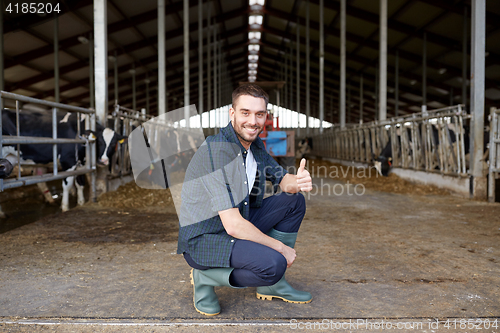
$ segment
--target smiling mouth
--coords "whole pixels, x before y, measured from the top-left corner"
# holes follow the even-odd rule
[[[258,130],[258,128],[253,128],[245,127],[246,130],[251,133],[256,133]]]

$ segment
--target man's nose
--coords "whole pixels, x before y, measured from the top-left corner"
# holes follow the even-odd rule
[[[256,123],[257,118],[255,114],[250,114],[248,118],[247,117],[247,122],[252,125],[255,125]]]

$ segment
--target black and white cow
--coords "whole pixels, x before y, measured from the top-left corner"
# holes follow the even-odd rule
[[[41,137],[52,137],[52,116],[50,112],[46,112],[26,110],[22,110],[19,115],[20,131],[20,136]],[[82,137],[86,136],[90,139],[96,141],[97,164],[108,165],[110,159],[115,151],[117,143],[125,138],[117,134],[112,130],[98,125],[96,132],[86,131]],[[85,164],[85,146],[81,144],[58,144],[57,149],[58,161],[62,171],[72,171]],[[47,164],[53,161],[52,149],[52,144],[22,144],[20,147],[22,158],[26,160],[31,160],[37,164]],[[69,210],[69,192],[75,183],[77,189],[78,204],[83,205],[85,201],[83,191],[85,180],[85,176],[77,176],[77,181],[75,182],[75,177],[71,176],[64,179],[62,183],[63,189],[63,195],[61,207],[63,212]],[[58,115],[57,120],[57,138],[69,138],[73,139],[78,137],[76,114],[68,113],[64,115]],[[2,135],[16,135],[16,115],[14,111],[4,109],[2,112]],[[84,128],[82,121],[80,128]]]
[[[295,152],[295,158],[300,160],[301,159],[307,154],[309,154],[313,148],[313,144],[312,139],[311,137],[307,137],[305,138],[300,140],[297,145]]]

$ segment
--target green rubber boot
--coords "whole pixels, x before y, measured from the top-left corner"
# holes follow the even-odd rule
[[[228,286],[232,287],[229,282],[230,275],[234,268],[215,268],[206,270],[191,269],[191,283],[194,287],[193,299],[195,308],[199,313],[210,316],[219,314],[221,310],[218,300],[218,298],[214,290],[214,286]]]
[[[287,282],[284,275],[276,284],[269,286],[257,287],[257,298],[265,300],[271,300],[274,298],[279,298],[287,302],[294,303],[308,303],[312,301],[312,295],[308,292],[296,290]],[[280,241],[286,245],[293,248],[295,244],[297,236],[297,233],[287,233],[272,229],[266,234],[269,236]]]

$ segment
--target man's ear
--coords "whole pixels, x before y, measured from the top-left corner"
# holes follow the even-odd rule
[[[235,113],[235,110],[232,106],[229,110],[229,114],[231,122],[233,122]]]

